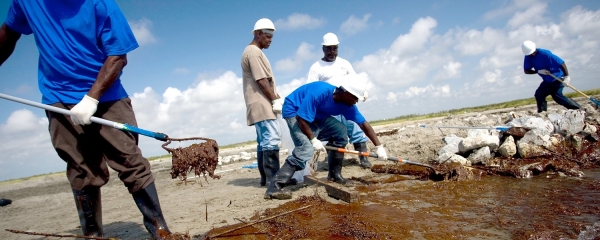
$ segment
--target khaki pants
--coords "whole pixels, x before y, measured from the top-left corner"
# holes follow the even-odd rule
[[[144,188],[154,181],[150,168],[150,164],[142,155],[141,151],[137,145],[138,135],[95,123],[84,126],[73,124],[69,116],[57,113],[46,111],[49,122],[49,131],[52,143],[57,153],[67,164],[67,176],[72,188],[76,190],[80,190],[87,186],[101,187],[107,183],[109,179],[108,165],[117,172],[119,177],[128,189],[132,193]],[[133,126],[138,126],[135,117],[129,97],[114,102],[100,103],[94,116],[121,123],[126,123]],[[57,103],[52,106],[70,109],[75,105],[65,105],[61,103]]]

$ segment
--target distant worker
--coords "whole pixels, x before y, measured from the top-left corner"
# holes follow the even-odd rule
[[[271,44],[275,28],[271,20],[263,18],[257,21],[252,32],[254,37],[251,43],[244,49],[241,60],[241,64],[243,79],[243,87],[244,97],[247,109],[246,114],[248,126],[255,126],[257,136],[256,140],[258,144],[257,149],[257,159],[259,172],[261,176],[260,185],[264,186],[270,182],[272,178],[279,169],[279,146],[281,133],[278,121],[276,115],[281,113],[283,103],[283,99],[278,95],[276,88],[276,83],[270,63],[261,49],[268,49]]]
[[[339,83],[329,81],[332,77],[350,74],[356,74],[350,62],[338,56],[338,48],[339,42],[337,36],[333,33],[326,33],[323,37],[322,49],[324,54],[323,58],[313,64],[309,70],[307,81],[311,82],[316,81],[324,81],[339,87]],[[347,135],[349,139],[349,142],[353,144],[355,150],[362,152],[368,152],[367,143],[368,138],[356,123],[348,120],[341,115],[333,116],[347,126]],[[360,165],[364,168],[371,168],[372,166],[367,157],[363,156],[359,156]]]
[[[150,165],[138,146],[138,135],[113,128],[91,123],[90,117],[94,116],[130,125],[137,126],[136,120],[128,94],[123,87],[120,77],[127,62],[126,54],[137,48],[138,44],[126,19],[114,0],[40,1],[12,0],[6,19],[0,30],[0,65],[8,59],[22,34],[28,35],[33,33],[39,52],[38,84],[42,95],[42,103],[70,110],[70,116],[47,111],[51,141],[57,153],[66,163],[66,174],[71,186],[83,233],[86,236],[103,237],[101,198],[101,187],[109,181],[108,165],[117,172],[120,179],[128,189],[142,214],[144,225],[153,238],[160,238],[170,234],[161,209]]]
[[[531,41],[524,41],[522,45],[522,50],[525,55],[523,67],[525,74],[539,74],[543,80],[537,89],[534,95],[536,100],[538,113],[547,112],[547,107],[546,96],[551,95],[555,102],[569,109],[581,109],[581,106],[573,100],[564,96],[562,92],[564,87],[564,85],[548,74],[550,73],[559,78],[562,78],[563,83],[569,83],[570,79],[566,64],[562,59],[548,50],[540,48],[536,48],[536,44]]]
[[[373,129],[359,111],[355,104],[360,100],[364,100],[365,96],[364,90],[365,86],[364,81],[356,74],[341,76],[341,86],[337,87],[325,82],[319,81],[306,84],[300,87],[286,97],[283,107],[283,116],[286,121],[295,146],[292,154],[288,156],[285,162],[273,178],[264,196],[265,199],[290,199],[293,195],[288,191],[283,189],[287,184],[295,171],[304,170],[307,162],[312,158],[315,151],[325,151],[322,141],[328,141],[327,145],[342,149],[348,143],[346,126],[331,116],[342,115],[349,120],[356,122],[374,144],[379,160],[387,160],[387,154]],[[328,180],[346,185],[347,181],[342,177],[342,164],[344,153],[328,150]]]

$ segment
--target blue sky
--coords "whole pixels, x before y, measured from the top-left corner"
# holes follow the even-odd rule
[[[352,63],[356,71],[369,77],[369,101],[357,105],[369,121],[409,114],[419,114],[532,97],[541,79],[537,76],[523,74],[520,44],[525,40],[533,40],[539,47],[551,50],[566,61],[574,86],[581,90],[600,88],[600,1],[518,0],[464,1],[434,0],[408,1],[200,1],[116,0],[134,31],[140,47],[129,54],[122,80],[131,98],[141,128],[164,133],[176,138],[199,136],[213,138],[223,145],[255,139],[254,127],[245,126],[245,107],[242,93],[240,59],[243,49],[252,39],[251,31],[256,20],[265,16],[273,21],[277,30],[272,45],[265,52],[272,65],[280,93],[286,95],[305,82],[309,66],[322,57],[321,44],[323,35],[328,32],[336,33],[340,40],[339,55]],[[0,101],[0,180],[10,179],[65,170],[65,163],[59,159],[50,144],[45,113],[41,110],[5,100]],[[22,36],[13,55],[0,68],[0,92],[40,102],[41,96],[37,88],[37,50],[32,36]],[[142,136],[139,144],[146,157],[166,154],[160,146],[162,142]],[[5,19],[11,1],[0,1],[0,19]]]

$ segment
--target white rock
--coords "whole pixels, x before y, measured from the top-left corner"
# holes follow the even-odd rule
[[[554,132],[554,125],[548,120],[537,117],[529,116],[525,116],[520,118],[514,119],[506,124],[509,126],[518,127],[522,127],[532,129],[540,129],[545,135],[549,135]]]
[[[251,154],[247,152],[240,152],[239,155],[240,155],[240,159],[243,160],[250,160],[251,158]]]
[[[488,160],[492,158],[491,157],[490,148],[487,146],[477,150],[468,156],[470,157],[466,158],[473,164],[481,163],[485,165],[487,165]]]
[[[517,152],[516,144],[515,144],[513,136],[508,136],[499,148],[499,151],[502,156],[507,157],[513,157]]]
[[[578,133],[583,130],[583,129],[585,125],[584,121],[585,117],[585,112],[582,110],[568,110],[563,114],[563,118],[558,125],[559,129],[558,133],[559,132],[569,135],[570,135]]]
[[[478,136],[472,137],[468,137],[462,140],[459,145],[459,151],[460,153],[464,153],[470,151],[470,150],[479,148],[487,146],[491,149],[494,150],[498,148],[499,144],[499,139],[497,136],[489,135],[480,135]]]
[[[445,161],[445,163],[450,163],[457,162],[464,166],[471,166],[471,162],[465,158],[459,155],[454,154],[454,155],[450,157],[450,158]]]

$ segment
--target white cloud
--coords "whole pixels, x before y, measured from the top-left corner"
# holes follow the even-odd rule
[[[140,45],[141,46],[157,42],[156,41],[156,39],[152,33],[150,29],[152,28],[152,22],[145,18],[143,18],[137,21],[130,21],[129,23],[136,39]]]
[[[368,22],[369,18],[370,20],[371,14],[365,14],[362,18],[362,19],[357,18],[353,15],[350,16],[347,20],[342,23],[340,28],[341,32],[343,32],[349,35],[353,35],[364,30],[369,26]]]
[[[310,29],[315,29],[321,27],[327,21],[323,18],[314,18],[307,14],[293,13],[286,18],[288,19],[279,19],[274,22],[275,28],[278,30],[289,30]]]
[[[275,70],[280,71],[287,72],[291,72],[299,70],[302,68],[304,62],[309,61],[315,61],[319,56],[318,52],[313,51],[314,46],[303,41],[298,48],[293,56],[285,58],[276,62],[275,66]]]

